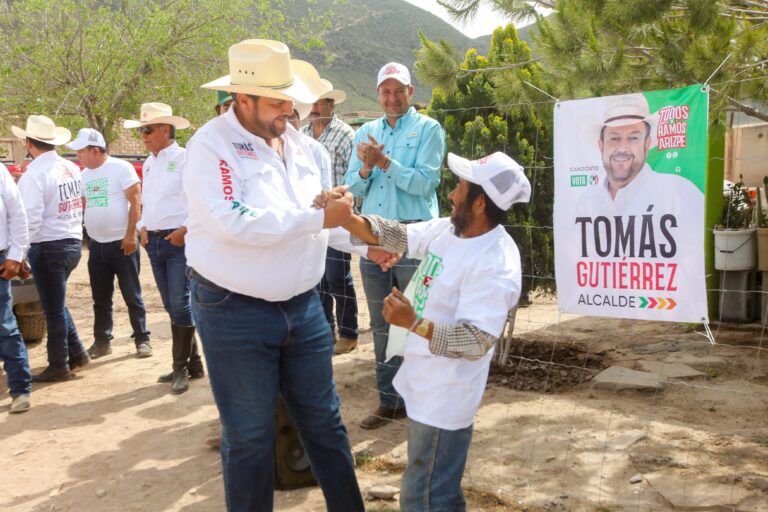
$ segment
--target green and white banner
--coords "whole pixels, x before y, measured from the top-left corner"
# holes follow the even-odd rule
[[[555,106],[555,133],[554,142],[555,188],[554,228],[557,290],[560,309],[566,313],[624,318],[689,322],[704,322],[708,318],[704,263],[704,192],[707,164],[708,90],[699,85],[686,88],[561,102]]]

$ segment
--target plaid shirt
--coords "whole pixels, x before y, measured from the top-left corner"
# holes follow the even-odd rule
[[[329,153],[331,158],[332,178],[334,187],[344,183],[344,176],[347,170],[349,161],[353,147],[355,132],[350,126],[342,121],[334,114],[330,122],[325,128],[317,140],[326,148]],[[301,128],[301,132],[309,137],[313,137],[313,132],[312,123],[308,123]]]

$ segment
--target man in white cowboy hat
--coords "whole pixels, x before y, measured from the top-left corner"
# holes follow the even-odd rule
[[[350,265],[351,255],[329,247],[326,257],[326,271],[321,282],[321,298],[326,318],[334,332],[338,321],[339,338],[335,336],[334,353],[339,354],[350,352],[356,348],[359,331],[357,318],[358,307]],[[353,148],[355,131],[335,115],[335,106],[346,100],[346,92],[333,89],[331,82],[321,79],[327,89],[312,106],[309,116],[312,120],[301,129],[301,133],[318,141],[327,149],[331,159],[333,187],[343,185]]]
[[[274,416],[279,392],[284,398],[289,414],[296,423],[316,477],[323,491],[329,511],[363,511],[364,507],[355,476],[349,440],[341,416],[332,371],[332,338],[316,289],[323,273],[330,228],[339,226],[351,217],[353,200],[351,194],[341,195],[321,211],[311,207],[313,199],[321,190],[321,174],[304,137],[288,124],[296,101],[312,105],[324,90],[316,70],[308,63],[290,58],[288,47],[280,42],[256,39],[235,44],[229,48],[229,74],[202,87],[231,92],[234,100],[231,110],[205,124],[190,141],[183,185],[190,206],[187,242],[194,315],[205,353],[213,392],[223,427],[221,454],[228,511],[272,510],[274,475]]]
[[[660,218],[662,214],[681,210],[685,206],[679,199],[687,194],[702,193],[690,181],[680,176],[655,172],[646,162],[650,148],[655,147],[655,135],[658,118],[650,113],[648,102],[643,93],[607,97],[605,107],[595,131],[605,175],[598,178],[597,186],[588,187],[589,199],[581,207],[610,214],[621,211],[642,214],[647,213],[649,202],[655,205],[653,212]],[[676,216],[680,220],[684,216]]]
[[[504,153],[495,153],[476,161],[470,161],[453,154],[448,154],[448,166],[460,178],[457,187],[447,196],[453,207],[451,217],[408,225],[374,215],[354,216],[344,227],[365,242],[422,260],[416,274],[418,279],[412,302],[395,287],[384,301],[383,314],[387,322],[408,330],[404,361],[394,380],[394,386],[404,399],[408,414],[408,460],[400,496],[401,511],[439,510],[465,510],[466,506],[460,485],[471,440],[473,419],[481,401],[496,341],[502,333],[509,311],[519,300],[521,284],[520,256],[515,243],[503,226],[507,211],[513,204],[529,201],[531,188],[521,166]]]
[[[22,413],[30,409],[31,377],[28,355],[13,312],[13,298],[11,292],[11,279],[19,274],[24,255],[29,247],[29,237],[26,213],[19,191],[8,169],[0,162],[0,355],[7,377],[7,382],[12,401],[9,409],[9,413]]]
[[[76,138],[65,146],[75,151],[78,159],[84,167],[82,178],[85,201],[84,223],[88,234],[88,270],[94,310],[94,344],[87,350],[93,359],[112,352],[111,344],[113,323],[112,310],[115,276],[118,281],[121,294],[127,307],[138,357],[150,357],[152,353],[139,277],[140,265],[136,227],[141,211],[141,188],[138,176],[132,164],[108,155],[105,140],[101,133],[91,128],[82,128]]]
[[[52,120],[43,115],[30,115],[27,120],[25,129],[12,126],[12,131],[17,137],[26,141],[27,150],[33,159],[19,181],[18,186],[26,209],[31,246],[28,254],[28,258],[47,323],[48,337],[47,341],[48,367],[41,373],[32,377],[34,382],[49,382],[67,380],[71,377],[70,370],[87,364],[91,361],[79,337],[73,319],[66,306],[66,291],[68,277],[80,261],[82,237],[82,196],[80,170],[75,164],[60,157],[56,152],[56,146],[64,144],[70,140],[71,134],[68,129],[56,126]]]
[[[159,377],[158,382],[171,383],[171,391],[176,394],[187,392],[189,378],[203,378],[204,370],[195,339],[195,328],[191,313],[189,283],[186,274],[185,242],[187,211],[187,205],[182,188],[182,177],[186,152],[175,140],[176,130],[188,128],[190,124],[188,120],[174,115],[169,105],[157,102],[142,104],[139,120],[125,120],[125,128],[138,129],[143,143],[150,153],[143,165],[142,202],[141,218],[137,224],[142,247],[146,249],[163,304],[171,320],[172,346],[172,371]]]
[[[355,150],[352,155],[345,181],[353,195],[364,198],[362,213],[405,222],[427,221],[438,216],[438,207],[436,189],[440,181],[440,169],[445,153],[445,133],[437,121],[419,113],[410,105],[414,91],[409,70],[402,64],[391,62],[382,67],[378,74],[376,91],[384,116],[363,125],[355,134]],[[419,262],[409,258],[404,258],[388,272],[369,262],[361,259],[360,268],[373,331],[376,366],[376,382],[379,393],[377,409],[361,421],[361,428],[375,429],[394,419],[406,416],[401,399],[391,383],[402,360],[399,356],[385,362],[389,327],[381,314],[382,302],[394,285],[404,289],[412,277]]]

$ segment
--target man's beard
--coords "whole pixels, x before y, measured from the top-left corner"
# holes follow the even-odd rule
[[[633,153],[626,151],[616,151],[603,161],[604,166],[609,173],[610,177],[615,180],[620,182],[624,182],[628,181],[636,175],[642,168],[645,163],[645,158],[639,160]],[[613,162],[613,158],[623,158],[621,157],[633,160],[625,170],[619,170],[618,167],[620,164]]]
[[[463,207],[459,208],[454,206],[454,211],[451,216],[451,222],[454,227],[454,233],[457,237],[461,235],[473,221],[474,215],[469,209]]]

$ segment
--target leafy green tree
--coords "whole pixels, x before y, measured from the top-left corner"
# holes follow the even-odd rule
[[[283,0],[233,0],[223,3],[216,0],[61,0],[54,2],[43,0],[0,0],[0,116],[24,116],[35,113],[67,118],[69,127],[83,123],[102,132],[109,141],[118,120],[137,116],[141,102],[160,101],[171,104],[175,112],[199,124],[212,116],[213,93],[200,89],[200,85],[227,73],[227,50],[230,45],[245,38],[266,37],[283,40],[290,45],[306,48],[320,45],[320,41],[310,35],[317,32],[307,29],[310,23],[327,24],[327,20],[317,16],[286,25]]]
[[[713,85],[712,108],[717,113],[725,109],[738,110],[768,122],[768,110],[760,106],[768,103],[768,0],[651,0],[637,1],[615,0],[442,0],[456,19],[471,19],[481,4],[489,5],[506,16],[518,21],[531,16],[538,18],[534,39],[536,51],[540,54],[561,98],[605,95],[631,91],[665,89],[709,81]],[[555,10],[550,16],[542,17],[534,9],[543,7]]]
[[[525,42],[519,41],[513,25],[494,31],[488,57],[481,56],[473,49],[468,51],[463,62],[458,61],[452,48],[444,41],[434,43],[421,34],[422,47],[417,52],[416,73],[421,80],[435,86],[427,114],[438,120],[446,130],[448,151],[473,159],[498,151],[508,154],[524,167],[534,191],[530,203],[514,206],[508,214],[506,225],[520,248],[523,265],[524,291],[536,288],[554,290],[554,263],[552,233],[553,172],[551,165],[551,129],[552,101],[534,87],[546,89],[541,68],[532,58],[530,49]],[[446,194],[456,185],[456,177],[447,170],[443,172],[440,201],[445,215],[451,210]]]

